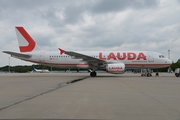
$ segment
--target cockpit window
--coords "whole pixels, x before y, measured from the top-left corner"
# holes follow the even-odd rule
[[[159,55],[159,58],[164,58],[164,56],[163,55]]]

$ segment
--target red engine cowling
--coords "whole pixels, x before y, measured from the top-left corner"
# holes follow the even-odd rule
[[[122,63],[118,63],[114,64],[108,64],[106,67],[107,72],[116,74],[120,74],[124,73],[125,67],[126,66]]]

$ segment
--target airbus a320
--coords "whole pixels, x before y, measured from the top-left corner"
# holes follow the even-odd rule
[[[171,59],[166,58],[160,53],[149,51],[67,51],[60,48],[59,49],[58,47],[56,51],[46,51],[40,48],[30,35],[29,35],[23,27],[19,26],[15,27],[15,28],[18,40],[20,52],[4,51],[3,52],[11,55],[11,56],[22,60],[31,62],[45,65],[58,67],[63,68],[87,69],[89,69],[91,78],[92,77],[94,77],[98,74],[96,74],[96,70],[103,70],[108,72],[109,73],[117,74],[121,74],[125,72],[125,69],[132,68],[136,69],[139,68],[144,68],[142,69],[150,68],[150,69],[167,67],[171,65],[172,63]]]

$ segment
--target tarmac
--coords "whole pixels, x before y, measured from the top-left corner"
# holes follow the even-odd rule
[[[98,73],[96,77],[89,77],[89,73],[0,73],[0,119],[89,119],[132,120],[180,120],[180,78],[175,77],[174,73],[161,73],[157,77],[154,72],[152,77],[141,77],[140,74],[128,73],[117,75],[106,73]]]

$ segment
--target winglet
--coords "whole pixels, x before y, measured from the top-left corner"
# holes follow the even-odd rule
[[[65,54],[65,50],[64,50],[60,48],[57,48],[60,50],[60,54],[61,56],[64,52]]]

